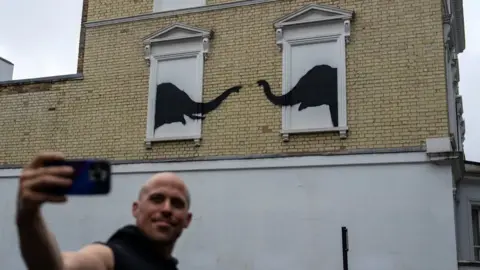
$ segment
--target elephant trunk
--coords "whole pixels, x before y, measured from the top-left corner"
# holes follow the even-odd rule
[[[292,98],[294,90],[294,89],[283,95],[279,96],[274,95],[271,90],[271,88],[268,82],[264,80],[261,80],[256,83],[260,86],[263,87],[264,92],[266,96],[269,101],[276,105],[283,106],[293,105],[294,102],[293,102]]]
[[[225,91],[213,100],[206,103],[197,103],[196,106],[200,111],[196,112],[199,114],[203,114],[204,115],[216,109],[228,96],[234,92],[238,92],[241,87],[242,86],[237,86],[230,88]]]

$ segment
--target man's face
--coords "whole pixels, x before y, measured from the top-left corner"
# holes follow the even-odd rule
[[[182,182],[172,177],[163,177],[147,184],[146,188],[140,196],[139,200],[133,204],[133,214],[136,218],[138,227],[153,240],[167,244],[174,243],[181,234],[183,229],[187,228],[191,220],[191,214],[188,210],[187,197],[187,193],[186,188]]]

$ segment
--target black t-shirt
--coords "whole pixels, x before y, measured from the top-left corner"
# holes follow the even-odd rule
[[[134,225],[128,225],[116,231],[106,242],[96,242],[108,246],[113,251],[114,259],[114,270],[177,270],[178,261],[174,258],[162,258],[155,254],[152,241],[147,237]]]

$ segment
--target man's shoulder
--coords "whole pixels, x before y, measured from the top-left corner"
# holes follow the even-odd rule
[[[112,248],[105,243],[101,242],[95,242],[87,245],[86,245],[79,250],[79,252],[94,253],[98,253],[106,255],[113,255]]]
[[[67,267],[65,268],[70,269],[68,265],[74,266],[87,264],[93,267],[90,269],[107,269],[109,270],[114,268],[114,257],[112,249],[108,246],[102,243],[93,243],[87,245],[83,247],[79,250],[75,252],[63,252],[62,256]],[[71,267],[72,269],[76,269],[76,267]]]

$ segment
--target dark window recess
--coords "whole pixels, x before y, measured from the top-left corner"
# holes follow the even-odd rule
[[[480,261],[480,221],[479,217],[480,213],[480,207],[478,206],[476,206],[471,209],[472,221],[473,242],[474,260],[476,261]]]

